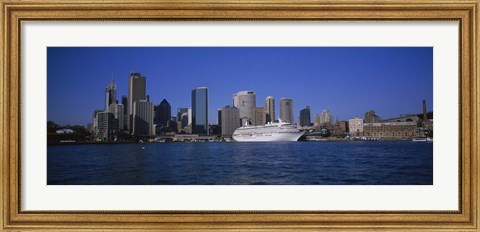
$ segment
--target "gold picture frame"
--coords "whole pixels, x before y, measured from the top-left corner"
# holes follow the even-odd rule
[[[1,58],[2,69],[0,86],[1,130],[1,177],[0,228],[6,231],[21,231],[38,230],[47,231],[88,230],[117,231],[121,229],[134,231],[145,230],[182,231],[192,230],[199,231],[206,230],[229,231],[234,230],[257,231],[261,230],[280,231],[320,230],[349,231],[365,231],[373,229],[395,231],[479,231],[479,214],[479,143],[480,88],[478,55],[479,15],[480,5],[478,0],[468,1],[438,0],[429,1],[403,0],[358,1],[350,0],[333,1],[287,0],[272,1],[268,0],[239,1],[219,0],[198,2],[193,1],[115,0],[1,0],[2,53]],[[346,21],[456,21],[460,23],[459,52],[460,103],[459,108],[461,115],[459,124],[460,128],[460,195],[458,211],[254,211],[27,211],[21,209],[20,163],[21,159],[21,98],[20,94],[21,78],[21,24],[27,21],[152,21],[156,20],[174,21]]]

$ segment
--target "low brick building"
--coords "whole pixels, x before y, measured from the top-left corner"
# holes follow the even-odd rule
[[[381,122],[377,123],[364,123],[363,128],[363,134],[364,136],[380,138],[412,138],[418,136],[417,123],[415,122]]]

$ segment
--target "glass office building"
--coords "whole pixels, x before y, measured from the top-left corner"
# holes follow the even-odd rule
[[[192,133],[197,134],[208,134],[208,87],[199,87],[192,90]]]

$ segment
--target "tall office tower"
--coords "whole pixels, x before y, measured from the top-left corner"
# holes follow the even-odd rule
[[[233,96],[233,106],[238,108],[239,110],[239,115],[241,122],[240,122],[242,126],[247,124],[252,124],[255,116],[254,114],[254,110],[256,106],[256,93],[253,91],[242,91],[235,93]]]
[[[134,102],[142,100],[146,100],[146,78],[139,73],[131,73],[129,77],[128,101],[128,113],[129,117],[128,124],[128,130],[133,131],[133,121]]]
[[[157,125],[167,126],[167,124],[171,117],[171,106],[167,100],[165,99],[163,99],[161,103],[156,107],[155,108],[155,116],[154,123]]]
[[[188,112],[184,112],[186,113],[182,113],[182,114],[179,121],[180,129],[184,129],[188,124]]]
[[[129,121],[128,106],[128,100],[127,96],[123,95],[121,99],[121,105],[122,103],[124,110],[124,114],[123,112],[124,117],[123,122],[124,122],[123,129],[126,130],[128,129],[128,124],[129,126],[128,119]]]
[[[293,104],[293,100],[290,98],[281,98],[280,101],[280,119],[284,122],[294,124]]]
[[[177,108],[177,118],[178,130],[180,130],[184,128],[187,125],[188,121],[188,108]],[[185,125],[182,120],[183,120],[183,117],[184,113],[186,117],[185,121]]]
[[[377,115],[376,114],[374,110],[371,110],[367,112],[364,115],[364,123],[373,123],[380,122],[381,120],[379,116]]]
[[[192,90],[192,134],[208,134],[208,87],[198,87]]]
[[[140,136],[148,136],[155,135],[154,120],[154,104],[145,100],[138,100],[133,103],[133,135]]]
[[[310,126],[311,122],[310,106],[306,106],[306,108],[302,109],[300,112],[300,126],[304,127],[305,126]]]
[[[92,127],[91,132],[94,137],[95,140],[97,138],[95,137],[97,133],[98,126],[97,113],[102,112],[104,112],[104,110],[100,109],[95,109],[93,113],[92,122]]]
[[[266,124],[266,117],[265,108],[263,107],[255,107],[254,112],[255,118],[254,116],[253,125],[259,126],[257,125],[262,125],[262,126]]]
[[[188,110],[188,125],[191,125],[192,123],[192,115],[193,117],[192,112],[192,107],[189,107]]]
[[[113,113],[105,112],[99,112],[96,114],[97,128],[95,135],[96,140],[104,141],[108,141],[113,140],[116,127],[114,121],[114,115]]]
[[[272,96],[268,96],[265,100],[265,104],[266,118],[266,122],[274,122],[275,120],[275,101],[273,97]]]
[[[324,111],[323,109],[320,115],[320,124],[323,125],[328,124],[330,124],[328,125],[333,124],[333,117],[329,110],[328,109],[324,109]],[[362,121],[363,123],[363,120]]]
[[[239,108],[228,106],[226,106],[221,109],[221,123],[222,125],[221,129],[221,133],[223,137],[231,137],[236,128],[237,130],[240,126]]]
[[[222,109],[217,109],[217,124],[221,126],[222,124],[221,119],[222,121]]]
[[[115,107],[115,118],[118,122],[118,128],[119,130],[123,130],[125,129],[124,124],[124,105],[122,104],[116,104]]]
[[[111,81],[105,90],[105,111],[111,113],[115,114],[115,106],[117,102],[116,99],[116,85],[113,79]]]

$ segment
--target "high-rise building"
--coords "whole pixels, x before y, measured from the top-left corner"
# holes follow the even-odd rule
[[[231,137],[235,129],[239,128],[240,126],[239,109],[235,107],[227,106],[226,106],[221,109],[221,125],[222,123],[221,132],[222,136],[227,137]]]
[[[187,124],[188,126],[188,108],[178,108],[177,111],[177,118],[178,130],[179,130],[183,129]],[[183,122],[183,115],[185,115],[185,122]]]
[[[117,104],[116,97],[116,86],[114,80],[111,80],[108,86],[106,87],[105,92],[105,111],[114,114],[115,112],[115,105]]]
[[[222,109],[218,109],[217,112],[217,124],[221,126],[221,122],[222,116],[221,118],[222,114]]]
[[[355,117],[351,119],[350,118],[348,123],[350,135],[351,134],[356,136],[363,135],[363,131],[364,127],[363,123],[363,119],[356,117]]]
[[[320,125],[329,125],[333,124],[333,117],[331,113],[328,109],[323,109],[320,115],[320,122],[319,120]]]
[[[185,128],[188,124],[188,112],[184,112],[184,114],[183,112],[179,121],[180,129],[180,130]]]
[[[148,136],[155,135],[154,120],[154,107],[153,103],[145,100],[138,100],[133,103],[133,135],[140,136]]]
[[[242,91],[235,93],[233,96],[233,106],[239,109],[239,115],[241,122],[242,126],[248,123],[249,124],[253,123],[254,117],[255,117],[254,112],[256,105],[256,93],[253,91]]]
[[[127,123],[128,125],[128,129],[133,132],[133,122],[134,102],[142,100],[146,100],[146,78],[139,73],[131,73],[129,77],[128,101],[127,108],[128,106],[128,111],[129,119]]]
[[[281,98],[280,101],[280,118],[282,122],[284,122],[294,124],[293,104],[293,100],[290,98]]]
[[[192,123],[192,115],[193,117],[192,112],[192,107],[189,107],[187,112],[188,114],[188,125],[191,125]]]
[[[155,108],[155,118],[154,123],[157,125],[167,126],[167,124],[171,117],[171,106],[167,100],[165,99],[163,99],[161,103],[157,106]]]
[[[192,90],[192,133],[197,134],[208,134],[208,87],[198,87]]]
[[[92,133],[95,139],[97,138],[95,137],[97,133],[98,126],[97,113],[102,112],[104,112],[104,110],[99,109],[95,109],[93,113],[92,122],[92,127],[90,132]]]
[[[266,123],[266,117],[265,108],[263,107],[255,107],[254,112],[255,118],[254,116],[253,125],[259,126],[257,125],[265,125]]]
[[[97,127],[95,135],[96,140],[101,141],[110,141],[114,139],[115,130],[116,130],[115,122],[114,118],[114,114],[109,112],[98,112],[96,115]]]
[[[115,107],[115,118],[118,122],[118,129],[120,130],[124,130],[124,111],[124,105],[122,104],[116,104]]]
[[[306,108],[302,109],[300,112],[300,126],[304,127],[306,126],[310,126],[311,122],[310,106],[306,106]]]
[[[272,96],[268,96],[265,100],[265,104],[266,118],[266,122],[274,122],[275,120],[275,101],[273,97]]]
[[[381,120],[381,118],[377,115],[376,114],[374,110],[371,110],[367,112],[364,115],[364,123],[373,123],[380,122]]]
[[[123,105],[124,111],[124,118],[123,122],[124,122],[123,128],[124,130],[128,130],[128,125],[129,125],[128,121],[130,117],[129,118],[128,109],[128,100],[127,96],[123,95],[122,97],[121,104]]]

